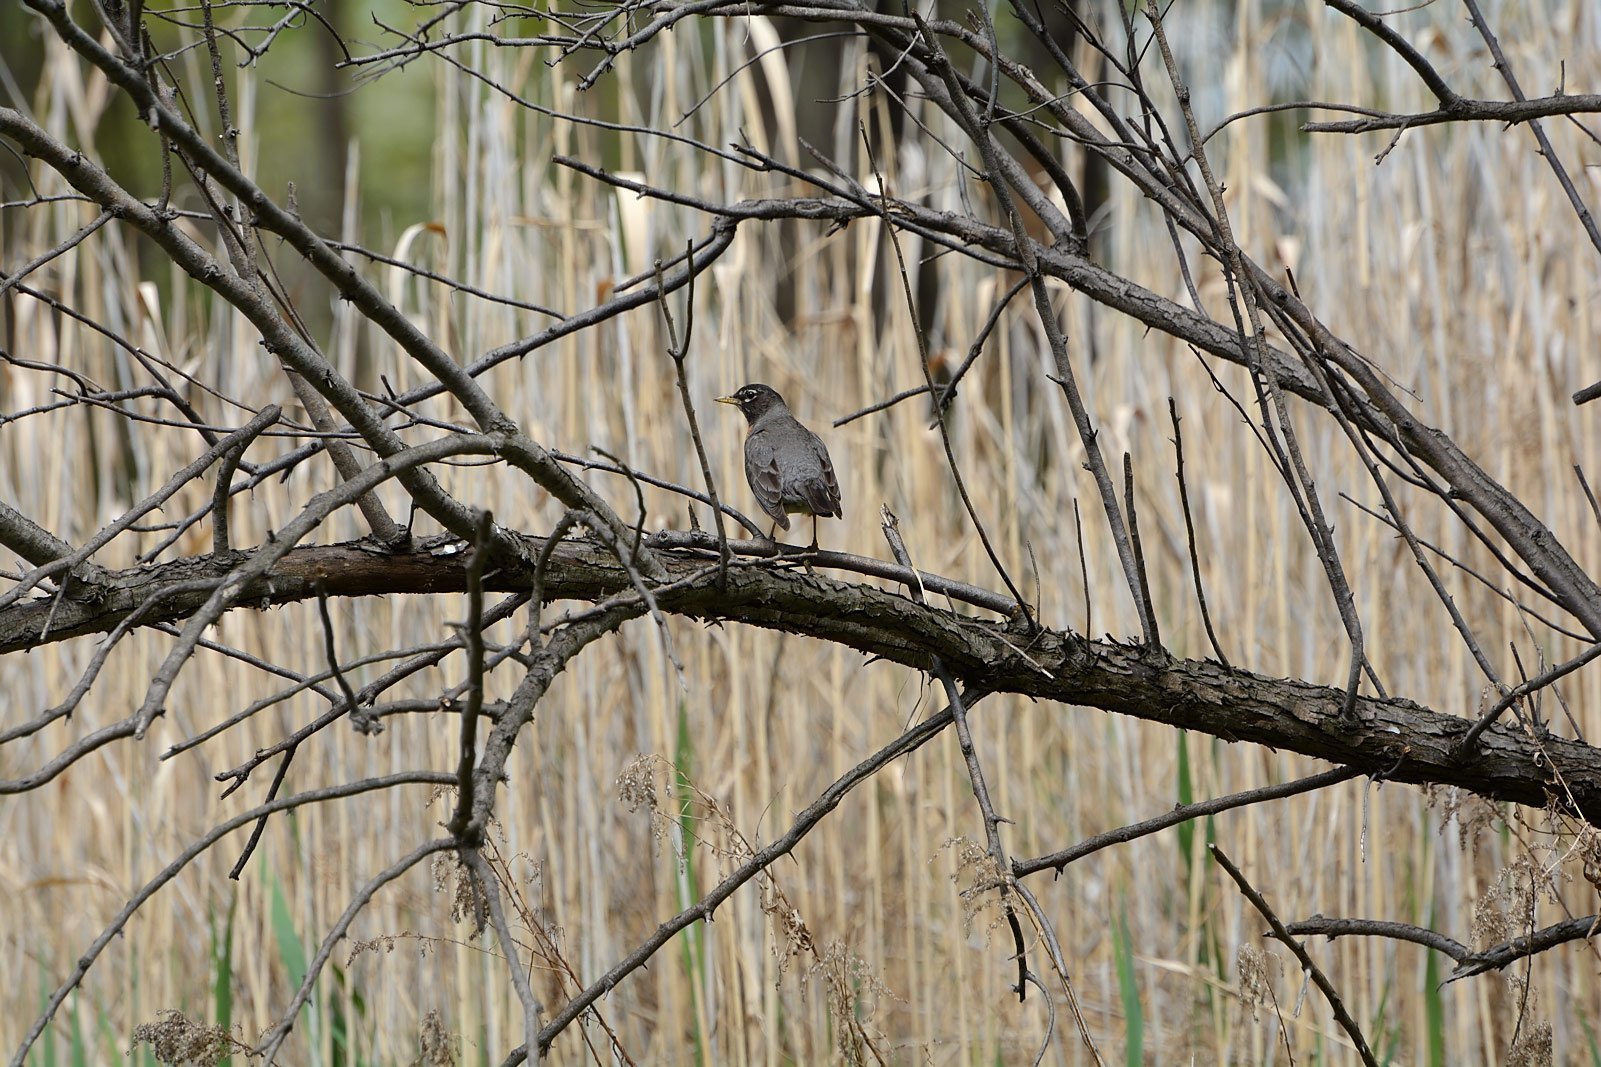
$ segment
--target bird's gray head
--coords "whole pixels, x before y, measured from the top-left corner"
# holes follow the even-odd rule
[[[716,402],[738,406],[750,425],[754,425],[764,414],[775,408],[786,408],[785,402],[779,394],[769,386],[759,383],[752,383],[742,387],[730,395],[716,398]]]

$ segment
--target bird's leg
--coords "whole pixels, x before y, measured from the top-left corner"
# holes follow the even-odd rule
[[[802,556],[804,568],[808,575],[813,574],[812,560],[816,557],[818,550],[818,518],[814,513],[813,518],[813,535],[810,546]]]

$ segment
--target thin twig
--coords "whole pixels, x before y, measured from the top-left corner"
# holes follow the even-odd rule
[[[482,624],[483,610],[483,580],[490,556],[490,533],[494,520],[489,509],[484,509],[480,514],[475,538],[466,569],[467,593],[467,615],[461,635],[466,655],[468,672],[466,699],[462,704],[457,779],[458,798],[456,810],[446,827],[470,852],[478,842],[463,840],[474,806],[474,778],[477,724],[484,700],[485,654]],[[502,946],[511,958],[515,956],[509,942]],[[354,708],[354,693],[349,698]]]
[[[987,341],[998,325],[1004,312],[1016,295],[1028,286],[1028,278],[1022,278],[1012,284],[1005,294],[993,302],[990,311],[971,345],[963,362],[944,383],[932,388],[929,384],[902,391],[892,396],[834,420],[832,425],[837,428],[863,417],[892,407],[905,400],[922,395],[933,395],[936,411],[944,411],[954,400],[960,382],[981,354]]]
[[[1601,505],[1589,484],[1581,465],[1575,463],[1573,468],[1587,501],[1590,506],[1592,514],[1596,521],[1598,526],[1601,526]]]
[[[720,586],[726,586],[728,568],[731,556],[721,507],[707,452],[701,435],[688,381],[685,362],[691,341],[694,319],[695,273],[689,273],[686,286],[683,337],[679,339],[667,299],[666,284],[659,259],[656,264],[658,297],[669,340],[668,353],[674,362],[676,382],[710,501],[718,539],[720,568],[719,575]],[[693,255],[692,243],[685,256]]]
[[[1099,1049],[1090,1032],[1069,976],[1066,960],[1053,927],[1032,891],[1026,885],[1014,882],[1015,891],[1024,904],[1035,925],[1062,986],[1081,1041],[1090,1053],[1096,1064],[1104,1067],[1104,1062]],[[1050,1028],[1054,1029],[1055,1010],[1053,1004],[1048,1003]],[[1030,971],[1027,976],[1039,984]]]
[[[524,1048],[532,1046],[535,1050],[533,1061],[537,1064],[542,1058],[536,1039],[540,1029],[539,1019],[545,1009],[531,988],[527,971],[518,956],[517,943],[511,932],[495,877],[478,849],[473,847],[458,848],[458,854],[474,876],[484,897],[513,984],[523,1008],[524,1016]]]
[[[1065,849],[1028,860],[1013,860],[1012,869],[1018,879],[1053,868],[1059,876],[1068,865],[1113,845],[1129,842],[1178,824],[1231,809],[1302,794],[1361,776],[1361,768],[1339,767],[1331,770],[1283,783],[1261,787],[1176,807],[1158,816],[1096,835]]]
[[[1031,286],[1037,318],[1047,336],[1056,366],[1055,381],[1066,399],[1085,454],[1085,461],[1097,486],[1129,590],[1138,611],[1146,645],[1159,648],[1155,622],[1144,609],[1136,565],[1116,490],[1099,445],[1098,437],[1072,367],[1066,339],[1044,281],[1036,245],[1025,229],[1003,172],[1000,151],[989,128],[981,125],[963,93],[954,67],[923,17],[914,15],[931,55],[934,70],[948,85],[955,117],[982,153],[991,189],[1010,225],[1014,252],[1021,258]]]
[[[1264,898],[1246,879],[1240,871],[1215,843],[1209,843],[1207,847],[1214,858],[1238,885],[1242,893],[1271,926],[1273,936],[1287,947],[1299,960],[1305,973],[1309,975],[1327,1000],[1336,1020],[1351,1040],[1366,1067],[1378,1067],[1377,1061],[1359,1027],[1346,1009],[1342,999],[1332,983],[1312,959],[1302,944],[1285,927]]]
[[[1448,86],[1431,64],[1408,42],[1399,33],[1383,22],[1379,14],[1361,7],[1351,0],[1324,0],[1325,4],[1352,19],[1394,51],[1412,67],[1444,108],[1450,110],[1461,101],[1460,96]]]
[[[26,263],[9,275],[0,274],[0,297],[15,286],[35,270],[71,250],[98,230],[114,217],[111,212],[103,210],[95,219],[55,246]]]
[[[232,478],[252,440],[276,421],[276,416],[271,422],[252,423],[249,428],[254,430],[254,436],[240,439],[224,454],[217,473],[211,508],[213,531],[213,554],[223,554],[230,550],[229,534],[228,503],[230,498]]]
[[[1142,605],[1141,610],[1144,617],[1150,620],[1150,630],[1145,644],[1161,648],[1160,632],[1138,527],[1137,514],[1134,497],[1134,479],[1131,456],[1127,451],[1123,453],[1124,506],[1130,544],[1134,559],[1138,581],[1138,594]]]
[[[1203,624],[1213,651],[1219,662],[1226,666],[1231,666],[1222,649],[1213,625],[1206,599],[1199,561],[1197,542],[1184,470],[1184,458],[1180,419],[1174,398],[1170,396],[1168,402],[1176,460],[1176,478],[1179,489],[1181,508],[1185,525],[1191,570]]]
[[[1332,939],[1344,936],[1383,937],[1417,944],[1446,955],[1457,964],[1445,984],[1503,968],[1512,963],[1574,941],[1587,940],[1595,935],[1601,916],[1593,915],[1571,918],[1480,950],[1473,950],[1461,942],[1428,928],[1395,921],[1318,916],[1285,924],[1290,934],[1324,936]]]

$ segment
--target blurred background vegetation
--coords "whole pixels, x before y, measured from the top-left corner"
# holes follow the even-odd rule
[[[304,17],[250,68],[227,63],[246,172],[324,232],[518,300],[576,313],[710,225],[695,212],[615,194],[549,162],[560,151],[715,199],[763,195],[788,186],[664,140],[557,120],[539,109],[666,129],[718,146],[743,137],[804,161],[788,130],[856,163],[855,124],[883,119],[881,98],[853,96],[869,58],[859,41],[815,40],[751,66],[764,19],[710,21],[664,36],[582,94],[574,86],[594,60],[471,42],[376,77],[343,68],[335,39]],[[1600,455],[1594,415],[1566,398],[1596,376],[1596,262],[1525,130],[1444,127],[1410,133],[1376,166],[1391,136],[1307,137],[1298,111],[1240,122],[1213,141],[1240,241],[1260,260],[1292,267],[1310,301],[1594,566],[1601,541],[1568,472]],[[769,840],[831,779],[899,732],[934,701],[918,676],[794,638],[674,621],[681,685],[648,623],[586,656],[559,684],[520,751],[498,831],[549,1005],[590,978],[711,884],[743,838]],[[1092,1033],[1113,1063],[1354,1063],[1292,963],[1267,954],[1267,1001],[1237,963],[1261,924],[1204,858],[1206,840],[1223,841],[1284,915],[1347,914],[1435,925],[1462,939],[1586,907],[1557,839],[1508,809],[1361,780],[1302,799],[1225,815],[1094,856],[1037,890],[1058,924]],[[957,838],[981,832],[954,742],[919,753],[851,800],[774,875],[820,951],[797,957],[769,897],[748,889],[601,1004],[606,1023],[639,1065],[852,1062],[842,1019],[859,1019],[892,1064],[1027,1063],[1044,1034],[1043,1011],[1006,993],[1011,965],[991,914],[968,915]],[[848,521],[824,530],[825,545],[881,556],[877,503],[896,508],[920,567],[993,587],[920,404],[828,431],[828,421],[922,379],[880,228],[863,221],[845,229],[749,226],[700,290],[691,384],[703,401],[749,379],[773,382],[829,441],[844,482]],[[1341,682],[1347,652],[1316,559],[1261,450],[1189,351],[1062,289],[1057,293],[1110,454],[1132,452],[1164,637],[1177,655],[1206,655],[1177,511],[1166,397],[1180,402],[1210,602],[1229,656],[1262,673]],[[205,857],[143,912],[36,1050],[38,1064],[114,1062],[164,1008],[254,1035],[273,1023],[351,889],[446,815],[412,795],[314,810],[273,823],[243,879],[226,878],[233,854]],[[12,1048],[44,997],[129,894],[197,834],[260,795],[221,801],[213,777],[323,710],[301,693],[185,757],[157,756],[280,684],[218,657],[183,678],[159,730],[0,807],[1,950],[0,1044]],[[1094,500],[1028,310],[1015,306],[953,412],[953,438],[1009,570],[1041,585],[1046,622],[1125,637],[1138,632],[1108,538],[1087,521],[1083,584],[1073,508]],[[451,898],[419,871],[379,897],[294,1033],[295,1063],[497,1062],[521,1034],[515,999],[496,960],[451,921]],[[1034,855],[1184,802],[1317,770],[1309,761],[1088,711],[993,697],[974,714],[1016,855]],[[1413,74],[1315,2],[1180,0],[1168,16],[1205,127],[1242,108],[1310,96],[1409,111],[1429,106]],[[602,445],[642,469],[691,485],[699,479],[652,308],[497,367],[484,381],[534,437],[574,453]],[[1314,947],[1386,1062],[1439,1066],[1513,1063],[1525,972],[1441,986],[1442,960],[1413,945],[1348,938]],[[51,267],[50,291],[237,397],[294,403],[248,328],[139,241],[108,230]],[[75,410],[0,427],[0,491],[76,537],[93,530],[193,452],[182,430],[128,438],[119,419]],[[1393,692],[1469,715],[1480,706],[1479,678],[1390,531],[1341,502],[1334,516],[1377,664]],[[145,126],[14,4],[0,4],[0,92],[145,197],[161,190],[160,157]],[[1489,6],[1514,61],[1544,90],[1601,86],[1601,9],[1576,3]],[[549,324],[551,315],[479,300],[354,256],[412,318],[466,359]],[[304,788],[407,767],[454,767],[456,720],[444,715],[400,718],[377,740],[335,730],[294,766]],[[1526,973],[1537,1023],[1553,1027],[1552,1063],[1601,1065],[1595,951],[1542,955]],[[325,350],[365,387],[416,385],[416,369],[284,259],[288,288]],[[1158,215],[1105,184],[1094,225],[1098,259],[1177,300],[1185,291]],[[917,266],[938,360],[959,360],[1005,280],[949,256]],[[128,370],[115,346],[8,295],[6,346],[114,382]],[[147,632],[117,651],[125,685],[0,758],[6,776],[39,765],[78,733],[123,715],[167,643]],[[334,604],[344,649],[435,640],[464,609],[448,599]],[[1394,19],[1465,92],[1504,93],[1455,6],[1436,2]],[[228,617],[221,639],[308,672],[324,661],[314,605]],[[1453,593],[1488,645],[1558,662],[1579,648],[1458,574]],[[92,649],[83,641],[0,664],[13,708],[45,707],[69,688]],[[547,531],[560,509],[504,472],[461,469],[450,488],[525,531]],[[440,7],[327,0],[316,6],[357,56],[395,45],[378,23],[414,29]],[[72,204],[0,211],[0,264],[23,263],[86,221]],[[239,539],[262,538],[332,476],[320,467],[254,491],[235,519]],[[1332,427],[1309,415],[1301,428],[1320,487],[1373,503],[1365,476]],[[894,180],[956,210],[967,202],[956,168],[925,147],[896,160]],[[736,424],[703,416],[722,492],[744,508]],[[173,60],[197,122],[216,125],[203,49]],[[1552,130],[1595,203],[1601,151],[1569,123]],[[1601,684],[1590,674],[1563,691],[1588,737],[1601,736]],[[500,37],[537,34],[542,21],[468,9],[457,23]],[[4,153],[0,200],[60,190]],[[1412,519],[1470,565],[1479,550],[1436,510]],[[608,1039],[596,1023],[559,1040],[553,1061],[582,1064]],[[656,820],[618,800],[616,782],[643,773],[660,803]],[[14,371],[3,380],[8,412],[39,402],[40,384]],[[682,500],[649,492],[651,525],[687,526]],[[1061,1021],[1046,1063],[1091,1062]],[[272,25],[280,7],[229,7],[228,26]],[[413,695],[433,696],[454,679],[457,661],[414,680]],[[629,516],[633,489],[592,476]],[[162,48],[193,34],[152,23]],[[326,539],[361,534],[341,515]]]
[[[386,76],[381,91],[360,92],[352,71],[338,68],[345,55],[339,41],[303,16],[296,31],[283,34],[253,66],[252,86],[261,96],[252,113],[252,138],[261,150],[251,170],[261,186],[280,198],[293,182],[303,218],[322,231],[339,231],[351,151],[362,162],[355,174],[364,232],[393,236],[411,221],[428,216],[432,197],[430,148],[434,141],[436,77],[422,64]],[[74,130],[112,173],[135,195],[155,196],[161,185],[160,153],[142,130],[125,95],[113,94],[104,117],[89,127]],[[0,5],[0,59],[4,64],[8,96],[33,103],[52,87],[41,83],[50,32],[47,25],[19,4]],[[425,16],[405,0],[318,0],[315,11],[354,48],[382,37],[374,20],[410,29]],[[188,49],[175,69],[185,77],[194,104],[209,102],[210,69],[203,49]],[[286,14],[282,7],[264,5],[229,9],[229,22],[269,28]],[[156,48],[166,51],[194,39],[190,31],[152,19],[148,25]],[[18,177],[16,158],[7,158],[7,178]]]

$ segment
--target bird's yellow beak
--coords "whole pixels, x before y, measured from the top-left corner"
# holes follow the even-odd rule
[[[714,398],[715,402],[723,404],[738,405],[740,400],[733,396],[722,396]]]

